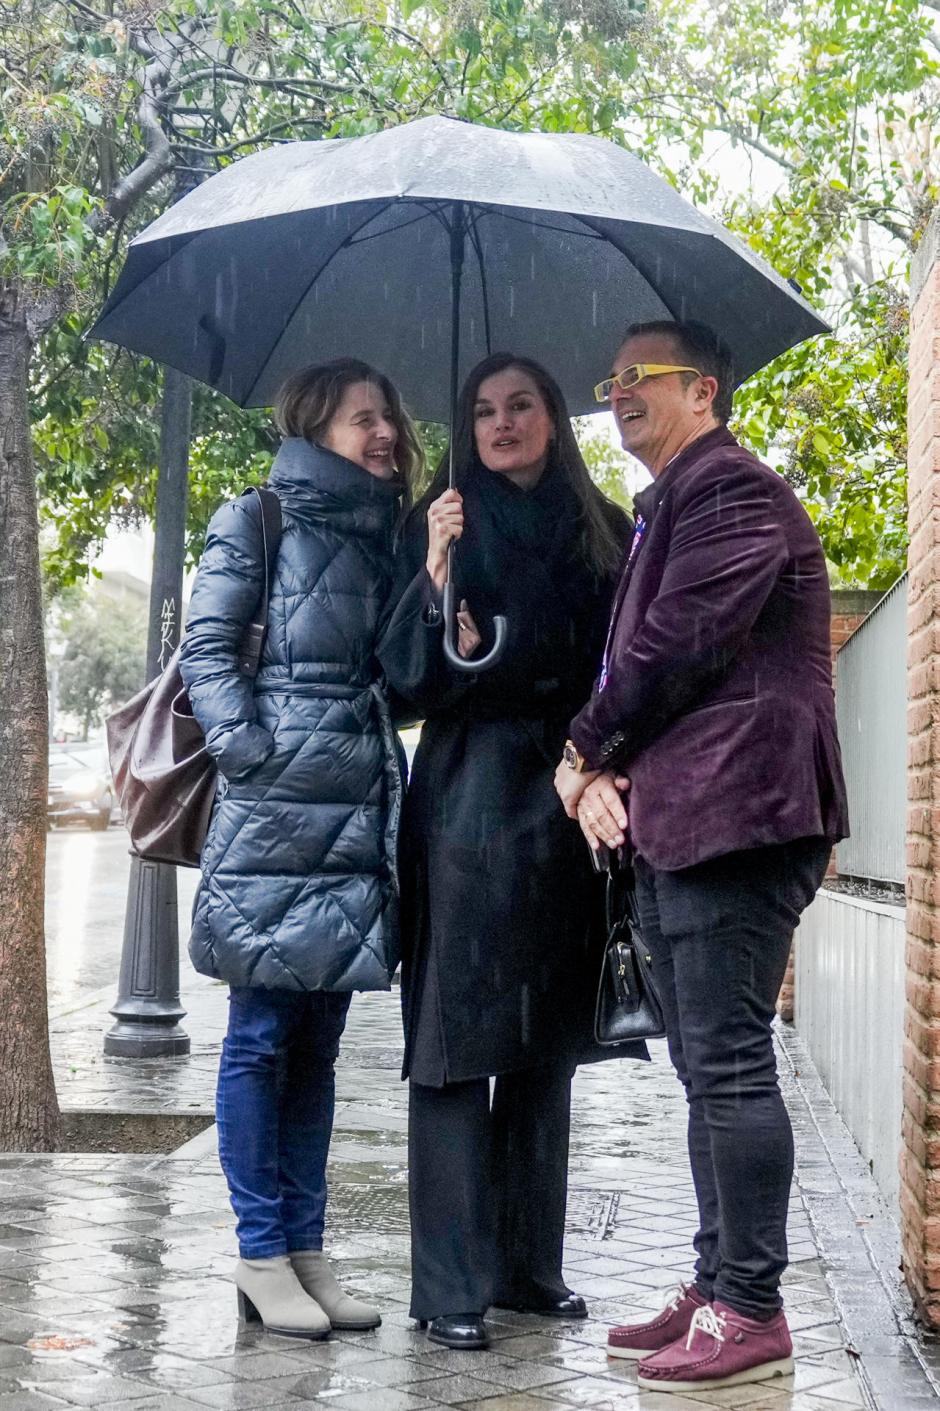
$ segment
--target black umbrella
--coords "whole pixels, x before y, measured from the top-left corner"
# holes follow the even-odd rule
[[[514,133],[432,116],[365,137],[279,145],[233,163],[180,200],[133,240],[119,281],[91,333],[164,362],[220,390],[241,406],[269,405],[286,376],[311,361],[349,354],[391,370],[413,412],[428,420],[453,420],[459,381],[472,366],[493,349],[516,348],[550,366],[575,414],[596,409],[591,388],[605,373],[627,323],[653,319],[701,319],[729,343],[740,380],[826,325],[794,289],[729,232],[697,210],[635,157],[609,141],[581,134]],[[445,650],[455,666],[475,672],[491,664],[502,649],[506,621],[497,617],[495,645],[483,660],[463,661],[456,650],[454,593],[447,583]]]

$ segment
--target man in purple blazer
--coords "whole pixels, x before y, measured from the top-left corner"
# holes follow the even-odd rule
[[[614,604],[605,658],[592,697],[573,722],[555,783],[569,817],[577,817],[592,847],[632,845],[642,929],[663,1001],[670,1055],[689,1100],[689,1151],[699,1210],[695,1278],[652,1322],[611,1330],[608,1352],[639,1361],[640,1386],[678,1392],[758,1380],[792,1371],[792,1346],[778,1288],[787,1261],[786,1220],[793,1165],[792,1129],[778,1087],[771,1023],[794,929],[824,876],[832,843],[847,835],[847,814],[831,687],[829,587],[821,542],[806,512],[786,482],[742,447],[727,429],[734,380],[730,357],[713,333],[700,324],[655,323],[632,326],[598,395],[610,400],[624,446],[651,471],[654,482],[636,497],[636,529]]]

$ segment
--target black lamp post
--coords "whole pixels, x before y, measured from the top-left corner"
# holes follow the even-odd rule
[[[179,943],[176,869],[170,865],[148,861],[132,855],[117,1000],[110,1011],[116,1022],[104,1039],[104,1053],[110,1056],[135,1058],[184,1055],[190,1052],[190,1038],[179,1025],[185,1013],[179,996]],[[192,401],[191,379],[169,367],[164,370],[159,468],[156,500],[154,561],[151,586],[147,655],[147,681],[161,673],[180,639]]]

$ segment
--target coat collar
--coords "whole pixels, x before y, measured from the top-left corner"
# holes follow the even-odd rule
[[[338,531],[370,536],[389,534],[397,516],[404,487],[400,479],[381,480],[349,460],[317,444],[311,444],[302,438],[293,437],[284,439],[274,459],[269,479],[270,487],[277,492],[284,506],[298,519],[327,523]]]
[[[739,446],[737,440],[725,425],[720,425],[693,442],[676,456],[653,482],[634,497],[635,510],[647,523],[651,522],[668,489],[683,472],[713,451],[723,446]]]

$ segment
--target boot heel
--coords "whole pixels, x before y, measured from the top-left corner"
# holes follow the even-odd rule
[[[246,1323],[257,1322],[262,1324],[263,1321],[260,1314],[252,1301],[240,1288],[237,1292],[237,1300],[239,1317]]]

